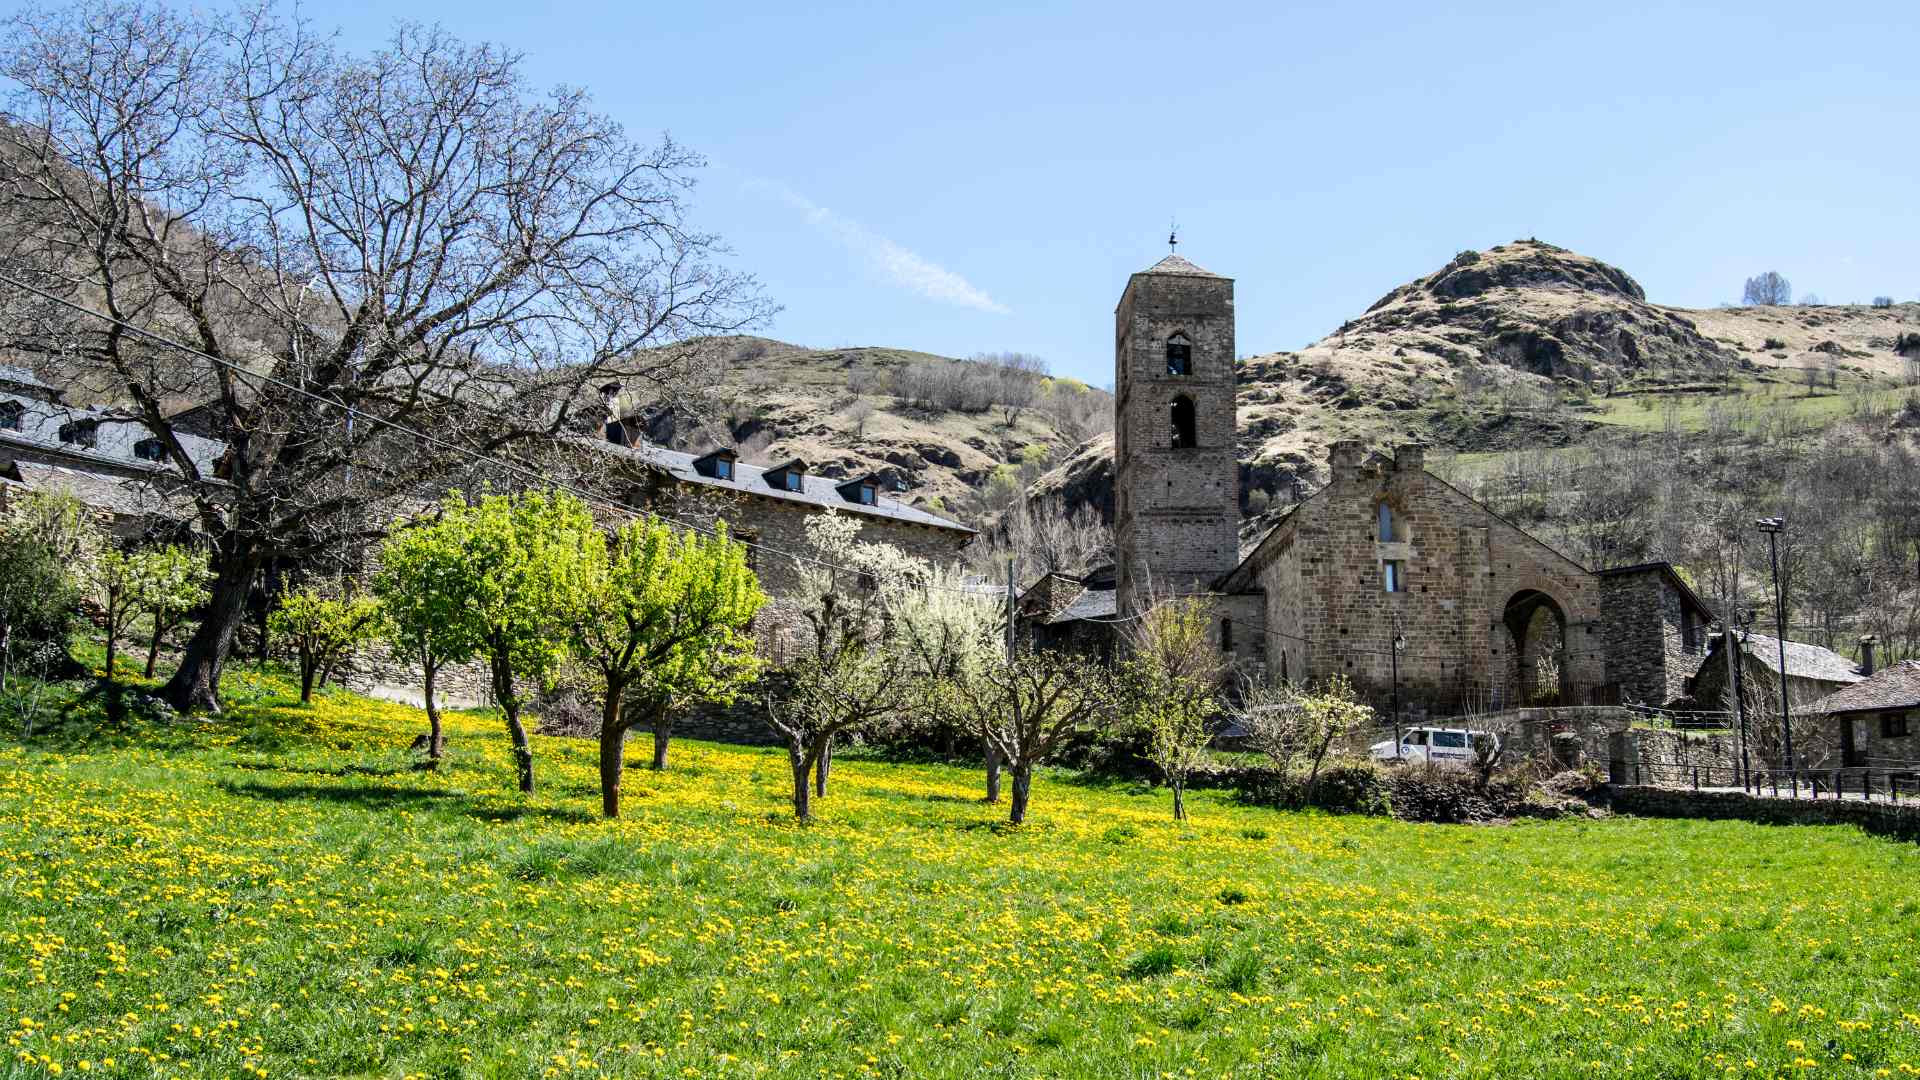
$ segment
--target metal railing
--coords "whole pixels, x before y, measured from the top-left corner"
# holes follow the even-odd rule
[[[1644,755],[1631,761],[1611,761],[1611,771],[1627,784],[1696,790],[1742,790],[1749,794],[1782,798],[1843,799],[1887,802],[1896,805],[1920,805],[1920,762],[1901,761],[1874,765],[1818,769],[1786,769],[1757,768],[1747,772],[1736,765],[1715,765],[1680,759],[1651,758]]]

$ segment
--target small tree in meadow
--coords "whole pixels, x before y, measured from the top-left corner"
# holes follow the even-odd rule
[[[587,586],[572,629],[573,655],[600,671],[604,693],[599,755],[603,814],[618,817],[625,740],[630,728],[645,722],[654,732],[653,769],[664,769],[673,719],[690,703],[703,700],[728,702],[759,670],[746,627],[767,600],[747,562],[746,547],[729,539],[722,523],[710,537],[647,516],[628,523],[613,536],[610,549],[599,535],[587,546]]]
[[[1214,605],[1200,596],[1182,596],[1158,600],[1126,629],[1129,656],[1124,666],[1125,705],[1131,721],[1147,737],[1147,755],[1165,778],[1173,794],[1174,819],[1185,820],[1184,792],[1190,772],[1204,763],[1219,705],[1219,694],[1228,666],[1212,634]]]
[[[87,593],[100,612],[105,635],[104,677],[113,681],[118,642],[126,635],[143,606],[146,584],[142,578],[144,568],[134,556],[117,548],[105,547],[94,560],[86,579]]]
[[[443,724],[437,701],[437,676],[445,665],[470,660],[479,648],[482,630],[476,592],[480,580],[468,570],[468,529],[472,522],[471,514],[444,514],[396,526],[380,549],[380,568],[372,586],[386,608],[388,633],[397,650],[420,664],[423,682],[423,701],[429,724],[427,769],[436,768],[445,755]]]
[[[1253,748],[1267,756],[1281,771],[1292,772],[1303,766],[1308,772],[1302,801],[1312,802],[1320,770],[1334,742],[1372,722],[1373,710],[1357,700],[1347,676],[1334,675],[1316,691],[1307,691],[1286,683],[1249,683],[1243,689],[1235,713]]]
[[[269,617],[269,632],[293,645],[299,666],[301,703],[310,703],[315,685],[322,685],[355,651],[379,637],[382,632],[380,603],[372,596],[346,594],[339,597],[317,588],[309,587],[285,595]]]
[[[1071,740],[1115,719],[1120,698],[1113,673],[1096,659],[1064,651],[1038,650],[1016,654],[1011,660],[993,659],[956,674],[954,686],[979,730],[1006,759],[1011,773],[1010,823],[1025,823],[1034,771]]]
[[[208,601],[213,575],[207,559],[201,552],[175,545],[145,550],[135,556],[144,563],[143,576],[147,584],[141,607],[151,620],[151,635],[144,670],[145,677],[151,679],[154,675],[159,652],[167,636],[182,624],[189,615]]]
[[[67,656],[71,612],[78,580],[83,580],[100,544],[98,533],[87,520],[79,501],[68,494],[8,494],[6,505],[0,509],[0,691],[6,688],[16,657],[44,653],[47,645],[63,659]],[[55,667],[51,662],[35,664],[37,671]]]
[[[598,529],[585,503],[569,494],[534,492],[514,497],[494,494],[469,505],[455,493],[442,511],[465,531],[458,589],[471,598],[480,653],[488,658],[493,693],[512,741],[520,790],[528,794],[535,790],[532,750],[520,713],[519,682],[549,683],[568,655],[567,638],[588,593]]]
[[[806,526],[812,560],[799,565],[798,612],[811,630],[810,651],[788,667],[785,693],[767,695],[768,723],[788,747],[796,818],[811,819],[810,778],[818,795],[825,794],[832,744],[837,737],[900,719],[918,699],[920,685],[900,637],[890,632],[894,612],[905,596],[931,582],[930,566],[886,544],[858,541],[859,522],[831,512],[809,519]]]

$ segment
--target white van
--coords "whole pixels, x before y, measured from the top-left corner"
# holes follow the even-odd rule
[[[1385,762],[1399,760],[1410,764],[1429,763],[1462,768],[1471,766],[1476,758],[1475,745],[1483,740],[1491,740],[1495,749],[1500,745],[1498,736],[1490,732],[1466,729],[1434,727],[1417,727],[1404,730],[1396,753],[1396,744],[1391,739],[1373,744],[1368,750],[1373,760]]]

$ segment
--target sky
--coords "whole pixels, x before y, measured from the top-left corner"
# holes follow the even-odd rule
[[[355,47],[375,46],[403,16],[520,50],[533,84],[579,86],[638,138],[665,132],[708,158],[692,200],[694,225],[725,237],[735,265],[756,275],[781,311],[763,333],[809,346],[888,345],[955,355],[1012,350],[1040,354],[1054,371],[1101,385],[1112,382],[1112,312],[1128,276],[1164,256],[1170,221],[1178,221],[1181,254],[1236,281],[1240,354],[1302,347],[1460,251],[1532,236],[1611,262],[1637,278],[1655,302],[1697,307],[1738,299],[1744,278],[1770,268],[1830,302],[1920,298],[1920,21],[1911,0],[1808,3],[1238,3],[772,3],[503,4],[493,0],[349,1],[304,9]]]

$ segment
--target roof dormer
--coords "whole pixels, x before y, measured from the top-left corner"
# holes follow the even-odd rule
[[[846,501],[868,506],[877,506],[880,488],[880,481],[877,475],[869,474],[837,485],[836,489]]]
[[[804,480],[808,467],[804,461],[797,458],[765,471],[763,475],[767,484],[776,490],[795,492],[804,491]]]
[[[736,467],[738,456],[731,448],[722,447],[714,450],[705,455],[694,460],[693,468],[699,475],[725,481],[733,481],[736,477]]]

